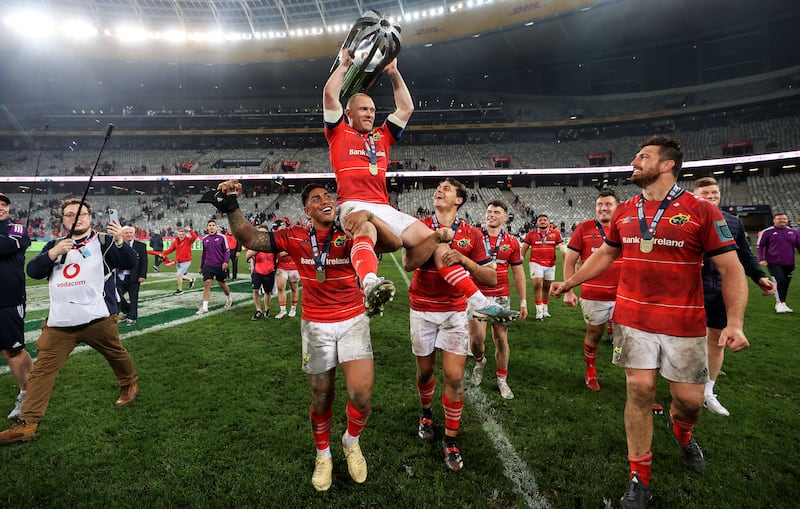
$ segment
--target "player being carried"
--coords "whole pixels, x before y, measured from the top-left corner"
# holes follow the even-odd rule
[[[359,93],[350,97],[344,110],[340,101],[340,95],[347,70],[353,63],[347,48],[340,53],[340,63],[330,76],[325,86],[323,96],[325,135],[330,147],[330,158],[337,182],[337,204],[344,229],[353,238],[352,261],[366,296],[366,312],[370,316],[381,312],[385,303],[393,298],[395,292],[394,283],[377,276],[378,261],[375,252],[375,245],[380,251],[389,252],[404,247],[403,264],[406,271],[413,271],[426,260],[414,265],[408,260],[421,258],[410,252],[418,249],[429,250],[422,244],[439,243],[432,257],[443,279],[466,296],[477,318],[507,320],[515,318],[520,313],[497,305],[484,296],[460,264],[447,265],[442,259],[454,234],[449,228],[435,232],[415,218],[390,206],[386,180],[386,172],[391,147],[400,137],[415,108],[410,93],[397,67],[397,59],[389,63],[383,71],[389,76],[393,89],[396,109],[381,126],[375,127],[375,104],[367,94]],[[388,227],[379,237],[375,225],[375,221],[383,221]]]

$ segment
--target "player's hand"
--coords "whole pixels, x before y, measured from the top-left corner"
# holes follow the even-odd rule
[[[758,284],[762,291],[762,296],[767,296],[774,295],[776,291],[776,285],[769,278],[763,277],[759,279]]]
[[[550,294],[552,297],[559,298],[570,289],[565,282],[553,282],[550,287]]]
[[[352,58],[347,48],[342,48],[339,55],[340,65],[343,67],[350,67],[352,64]]]
[[[237,180],[228,180],[219,184],[217,189],[223,193],[227,195],[233,194],[237,196],[242,194],[243,190],[242,184]]]
[[[768,264],[769,263],[765,260],[761,260],[760,262],[759,260],[759,264],[762,266],[767,266]]]
[[[564,293],[563,292],[564,304],[567,307],[576,307],[578,303],[578,299],[574,292],[571,289]]]
[[[450,248],[449,250],[445,252],[442,258],[443,265],[450,266],[462,263],[462,257],[463,255],[459,252]]]
[[[750,344],[743,331],[741,328],[726,327],[722,331],[718,342],[718,346],[727,346],[731,351],[736,352],[749,348]]]
[[[369,222],[371,214],[369,211],[363,210],[356,211],[347,213],[342,220],[342,225],[346,233],[352,237],[354,237],[356,233],[364,223]]]
[[[447,243],[451,242],[455,235],[455,232],[450,228],[441,228],[435,231],[439,243]]]
[[[397,72],[398,70],[397,63],[397,59],[395,58],[385,66],[382,72],[387,74],[391,72]]]
[[[239,209],[239,205],[237,199],[237,195],[241,192],[242,188],[241,184],[237,181],[233,180],[229,180],[219,184],[217,190],[210,190],[203,194],[198,203],[207,203],[211,204],[219,211],[226,214],[233,212]]]
[[[522,322],[523,320],[524,322],[528,315],[528,310],[527,305],[525,306],[520,306],[519,309],[520,314],[516,321],[518,321]]]
[[[222,266],[221,266],[223,271],[224,271],[228,270],[229,264],[227,262],[223,262]]]

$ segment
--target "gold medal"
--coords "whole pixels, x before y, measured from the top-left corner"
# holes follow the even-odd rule
[[[641,239],[640,244],[640,251],[643,253],[649,253],[653,250],[653,246],[654,244],[653,239]]]
[[[372,176],[377,176],[378,174],[378,165],[373,163],[370,163],[369,166],[369,171]]]
[[[325,269],[318,269],[316,272],[316,280],[321,283],[326,281],[326,274]]]

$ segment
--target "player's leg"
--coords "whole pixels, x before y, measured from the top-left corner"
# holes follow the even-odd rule
[[[295,317],[296,313],[297,305],[299,301],[299,273],[294,272],[289,282],[290,288],[290,306],[288,314],[289,317]]]
[[[277,297],[279,308],[279,312],[274,318],[279,320],[282,319],[287,315],[286,302],[287,301],[286,292],[287,278],[285,270],[279,269],[276,273]]]
[[[472,372],[470,380],[471,384],[475,386],[480,385],[483,377],[483,372],[487,361],[485,357],[485,342],[487,325],[485,321],[480,321],[473,319],[469,319],[470,350],[475,361],[475,365]]]
[[[330,448],[330,441],[332,421],[332,405],[335,394],[335,371],[338,364],[337,355],[335,324],[301,321],[301,348],[302,370],[309,376],[312,398],[309,415],[316,452],[315,467],[310,481],[317,491],[324,491],[329,489],[332,483],[333,464]]]
[[[412,309],[410,313],[410,333],[412,341],[412,352],[415,356],[416,370],[415,381],[421,408],[421,414],[418,424],[418,435],[420,439],[431,442],[434,438],[434,424],[432,410],[432,401],[435,390],[435,382],[434,371],[436,363],[435,344],[438,327],[438,323],[432,319],[435,315],[431,313],[420,312]]]
[[[442,396],[442,403],[445,415],[445,432],[442,445],[445,463],[448,469],[454,472],[458,472],[464,467],[461,452],[456,443],[464,401],[464,371],[466,356],[469,351],[469,338],[468,321],[466,312],[452,312],[446,314],[446,318],[440,325],[435,344],[442,352],[442,363],[445,385]]]
[[[374,369],[368,319],[364,314],[346,322],[352,322],[347,331],[342,334],[337,344],[340,362],[345,376],[345,381],[348,393],[348,401],[346,409],[347,423],[347,429],[342,438],[342,444],[347,463],[350,476],[357,483],[364,483],[367,477],[367,464],[360,448],[359,439],[368,419],[371,409],[370,402],[372,390],[374,383]]]
[[[217,282],[226,297],[224,308],[229,310],[232,305],[232,297],[230,289],[226,282],[228,273],[220,268],[216,276]]]
[[[507,380],[509,367],[510,353],[510,349],[508,341],[508,325],[496,323],[492,325],[492,335],[495,348],[496,371],[497,383],[501,396],[505,399],[513,399],[514,395],[509,386]]]
[[[551,284],[555,278],[555,267],[545,267],[543,272],[542,289],[542,318],[550,318],[551,316],[549,312],[549,292]]]
[[[684,461],[689,469],[696,472],[702,472],[705,468],[704,456],[693,435],[693,430],[701,415],[703,404],[704,387],[708,379],[708,353],[706,336],[699,337],[664,337],[661,342],[662,355],[660,359],[661,375],[670,381],[670,390],[672,397],[669,422],[671,433],[680,446]]]

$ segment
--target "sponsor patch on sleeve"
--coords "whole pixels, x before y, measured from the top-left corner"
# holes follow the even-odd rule
[[[714,222],[715,229],[720,240],[725,241],[733,240],[733,237],[727,223],[723,218]]]

